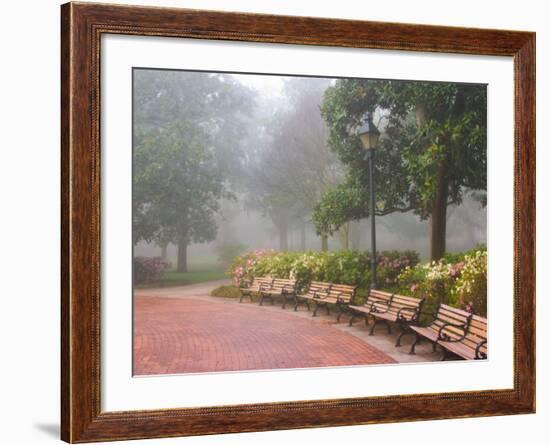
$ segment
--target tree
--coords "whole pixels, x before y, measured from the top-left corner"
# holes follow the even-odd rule
[[[137,70],[134,75],[134,243],[143,240],[161,245],[174,242],[178,247],[178,271],[187,271],[187,249],[190,243],[214,240],[217,232],[216,215],[220,209],[220,200],[233,198],[228,181],[240,165],[243,156],[239,142],[246,130],[247,116],[252,110],[252,96],[247,89],[230,77],[216,74],[172,71]]]
[[[172,242],[178,246],[178,271],[187,272],[187,248],[190,243],[210,241],[216,238],[216,226],[214,217],[219,208],[219,200],[229,195],[224,186],[220,172],[203,142],[205,136],[199,128],[182,123],[178,123],[166,131],[152,130],[136,145],[134,155],[134,182],[135,186],[134,213],[135,240],[156,241],[165,244]]]
[[[331,233],[348,221],[368,217],[372,211],[376,215],[413,211],[423,219],[431,219],[431,259],[439,259],[445,251],[447,205],[461,203],[464,193],[470,190],[486,190],[486,87],[482,85],[384,80],[341,79],[325,93],[322,109],[322,113],[330,129],[329,142],[331,148],[347,168],[346,178],[342,184],[326,193],[316,206],[314,212],[314,221],[319,233]],[[375,169],[376,187],[376,209],[369,209],[368,162],[358,137],[353,134],[365,113],[375,111],[378,125],[382,133],[376,155]]]
[[[300,229],[301,244],[305,249],[305,224],[310,221],[313,205],[325,191],[337,184],[341,177],[341,165],[327,145],[327,128],[320,114],[320,107],[323,95],[330,82],[326,79],[293,78],[287,80],[283,89],[285,104],[279,112],[271,115],[265,120],[262,141],[257,144],[263,148],[257,151],[248,168],[248,188],[253,191],[249,198],[250,203],[271,218],[279,233],[279,248],[285,251],[288,247],[288,233],[293,224]],[[323,233],[321,246],[322,250],[327,250],[327,238]]]

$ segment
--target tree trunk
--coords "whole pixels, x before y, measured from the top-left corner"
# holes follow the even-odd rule
[[[166,261],[167,259],[167,244],[163,244],[162,246],[161,244],[161,258]]]
[[[339,232],[340,240],[342,249],[345,250],[349,250],[350,228],[350,222],[347,222],[340,227]]]
[[[306,249],[306,223],[304,222],[302,222],[300,228],[300,249],[301,251],[305,251]]]
[[[432,261],[436,261],[443,257],[446,249],[446,228],[447,210],[448,188],[448,183],[446,171],[447,167],[445,162],[442,162],[439,166],[437,176],[437,182],[438,182],[436,194],[432,204],[431,221],[431,251],[430,256]]]
[[[180,272],[186,272],[188,271],[187,264],[187,249],[188,245],[186,240],[180,240],[178,244],[177,267],[177,271]]]
[[[287,251],[288,249],[288,223],[287,221],[283,221],[279,226],[279,249],[282,251]]]
[[[445,161],[442,161],[438,167],[437,178],[437,187],[436,194],[433,200],[431,208],[430,232],[430,257],[432,261],[436,261],[442,258],[446,249],[446,217],[448,194],[448,187],[447,166]],[[425,105],[419,102],[416,105],[415,113],[417,126],[421,127],[426,124],[427,118],[427,111]]]
[[[321,250],[324,251],[328,251],[328,237],[329,236],[323,235],[321,237]]]

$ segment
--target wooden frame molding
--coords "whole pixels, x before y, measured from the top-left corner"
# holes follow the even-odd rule
[[[61,7],[61,171],[62,226],[61,323],[61,437],[69,443],[330,426],[462,417],[533,413],[535,409],[535,33],[312,18],[95,4],[68,3]],[[369,48],[507,56],[514,57],[515,81],[514,339],[514,389],[498,390],[256,404],[218,407],[119,412],[102,412],[100,406],[100,157],[100,38],[102,34],[120,34]]]

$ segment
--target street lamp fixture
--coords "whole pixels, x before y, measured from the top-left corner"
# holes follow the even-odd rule
[[[357,131],[357,135],[359,136],[364,148],[367,150],[373,150],[377,148],[380,132],[374,124],[372,118],[372,113],[367,113],[364,118],[363,122],[361,126]]]
[[[371,290],[376,288],[376,269],[377,265],[376,254],[376,241],[375,218],[375,204],[374,181],[374,163],[375,153],[380,135],[379,131],[372,121],[372,113],[367,113],[360,128],[356,131],[361,141],[363,146],[366,151],[369,162],[369,178],[370,200],[371,233],[371,283],[370,288]]]

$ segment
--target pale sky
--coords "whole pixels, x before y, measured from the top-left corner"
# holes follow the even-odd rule
[[[272,96],[281,94],[284,82],[285,76],[263,75],[234,74],[233,77],[241,83],[258,91],[262,94],[264,94]]]

